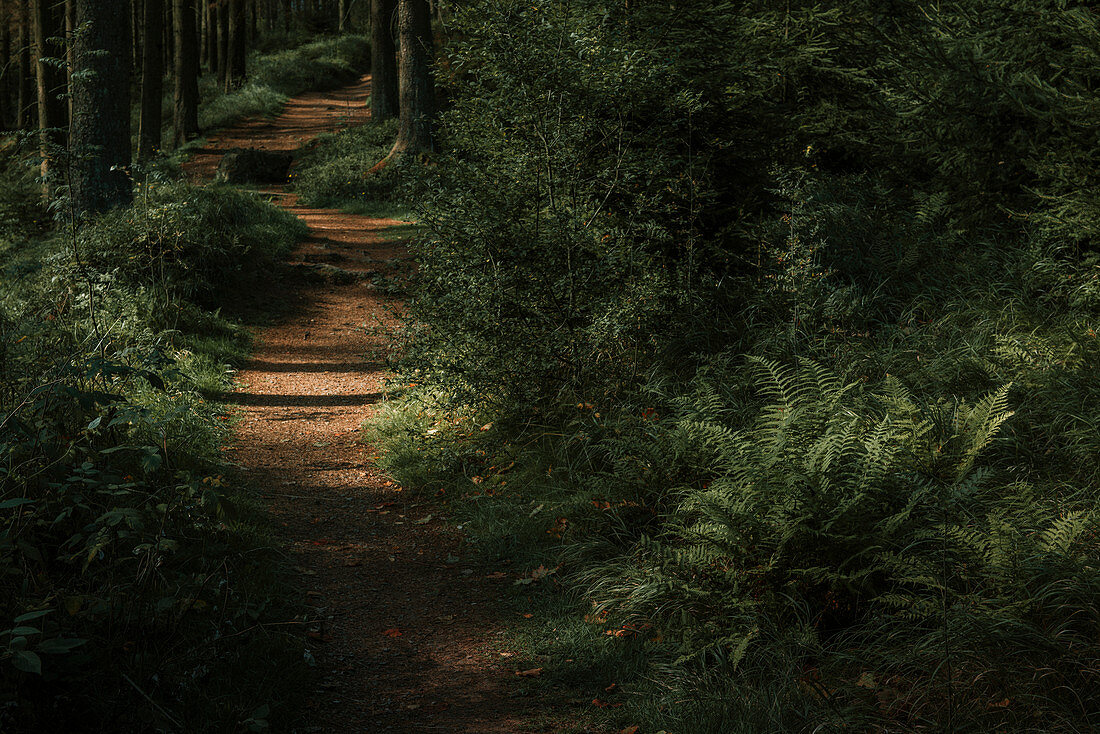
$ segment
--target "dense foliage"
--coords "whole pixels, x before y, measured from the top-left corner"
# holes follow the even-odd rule
[[[286,717],[301,666],[303,648],[277,626],[295,612],[282,600],[276,560],[247,495],[235,486],[222,453],[230,415],[211,396],[230,387],[230,361],[239,360],[248,341],[245,332],[206,307],[223,304],[227,292],[268,269],[303,232],[298,220],[253,196],[226,189],[198,189],[174,182],[142,185],[135,205],[112,212],[74,233],[62,226],[51,236],[8,228],[0,236],[0,605],[0,728],[6,731],[171,730],[262,730],[270,717]],[[13,162],[0,197],[12,207],[30,207],[17,162]],[[267,673],[273,660],[287,673],[276,682]]]
[[[441,124],[445,153],[429,171],[422,196],[425,235],[404,378],[418,385],[380,426],[395,475],[451,496],[488,552],[551,568],[573,595],[581,649],[561,653],[563,679],[607,661],[635,671],[633,715],[674,732],[797,731],[814,729],[1080,731],[1097,727],[1100,620],[1096,614],[1100,435],[1096,227],[1099,18],[1081,3],[959,0],[928,6],[899,2],[527,2],[470,2],[455,10],[442,76],[452,103]]]

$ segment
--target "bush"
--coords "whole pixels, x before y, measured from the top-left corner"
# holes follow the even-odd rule
[[[835,729],[1080,731],[1096,728],[1096,524],[1100,472],[1097,398],[1095,147],[1088,129],[1100,101],[1093,82],[1100,22],[1082,7],[960,1],[928,8],[878,3],[625,4],[620,3],[470,2],[454,15],[455,42],[440,72],[455,104],[443,117],[445,151],[419,196],[425,229],[402,380],[420,385],[382,416],[380,430],[394,475],[448,499],[486,553],[517,561],[527,593],[550,573],[597,632],[560,657],[594,669],[611,658],[626,662],[646,728],[706,732]]]
[[[379,172],[368,176],[367,172],[387,155],[396,137],[397,121],[393,120],[378,124],[370,123],[319,136],[299,156],[292,179],[292,184],[303,205],[321,207],[365,205],[399,208],[399,202],[408,195],[402,184],[403,173],[393,167],[388,167]]]
[[[197,187],[182,183],[166,184],[149,183],[142,186],[133,207],[112,211],[81,231],[77,242],[83,265],[120,280],[127,287],[169,292],[173,297],[213,299],[239,284],[241,276],[270,271],[308,231],[294,215],[262,201],[258,196],[229,187]]]
[[[5,277],[0,288],[0,568],[0,729],[22,731],[145,731],[151,729],[226,731],[289,722],[295,714],[293,700],[306,676],[302,641],[287,623],[297,614],[278,575],[278,557],[267,540],[248,492],[234,482],[221,450],[227,439],[230,415],[203,392],[227,390],[232,380],[226,359],[239,358],[248,339],[243,328],[196,304],[220,305],[230,285],[268,272],[301,231],[293,217],[251,195],[228,189],[149,184],[132,207],[112,212],[87,225],[75,236],[25,242],[3,253]]]

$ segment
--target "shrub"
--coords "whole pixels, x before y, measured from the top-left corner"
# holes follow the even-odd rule
[[[293,217],[250,194],[219,188],[199,189],[180,184],[148,184],[132,207],[112,212],[85,226],[74,238],[59,234],[0,252],[5,267],[0,286],[0,620],[0,729],[23,731],[149,730],[225,731],[291,720],[295,693],[305,676],[304,648],[289,622],[295,614],[277,574],[278,558],[266,540],[248,492],[234,481],[221,451],[228,436],[230,414],[201,391],[224,391],[232,382],[226,359],[239,358],[248,337],[242,327],[195,303],[220,307],[231,285],[267,273],[301,231]]]
[[[237,284],[243,274],[268,271],[307,233],[304,225],[291,214],[262,201],[258,196],[229,187],[197,187],[182,183],[166,184],[144,184],[133,206],[108,213],[80,232],[77,245],[83,265],[118,279],[127,286],[167,291],[178,297],[211,299]]]
[[[368,176],[367,172],[387,155],[396,136],[397,122],[393,120],[378,124],[370,123],[319,136],[299,156],[292,179],[293,187],[305,206],[350,206],[356,204],[395,205],[408,194],[402,190],[401,172],[388,168]]]

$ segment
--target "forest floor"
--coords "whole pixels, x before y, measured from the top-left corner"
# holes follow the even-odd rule
[[[318,624],[308,633],[320,676],[303,731],[323,732],[477,732],[556,731],[564,712],[550,702],[525,699],[518,671],[537,665],[506,649],[505,630],[516,622],[505,601],[507,581],[480,564],[459,530],[443,522],[436,500],[403,491],[374,466],[375,449],[360,442],[360,426],[374,414],[385,395],[385,359],[403,301],[387,286],[411,267],[396,227],[409,223],[297,206],[294,195],[283,187],[265,187],[263,191],[302,219],[312,232],[293,254],[288,268],[249,297],[251,307],[278,314],[274,323],[258,331],[253,359],[238,373],[239,389],[224,399],[239,407],[241,419],[231,454],[268,507],[300,577],[304,598]],[[296,96],[277,118],[248,120],[211,137],[185,166],[190,178],[210,180],[224,151],[238,146],[293,152],[321,133],[366,121],[369,76],[349,88]]]

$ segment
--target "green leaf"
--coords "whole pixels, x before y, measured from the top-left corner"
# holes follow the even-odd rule
[[[14,652],[11,659],[13,666],[19,670],[30,673],[41,675],[42,671],[42,667],[41,658],[34,652],[23,650]]]
[[[18,624],[40,618],[53,612],[52,608],[25,613],[17,617],[12,621],[16,624]]]
[[[147,473],[154,473],[161,467],[163,460],[159,453],[155,449],[151,450],[147,449],[141,460],[142,469]]]
[[[86,430],[93,430],[97,428],[101,424],[102,420],[102,415],[92,420],[88,425]]]
[[[41,630],[39,628],[27,626],[18,626],[6,631],[13,636],[23,636],[35,634],[41,634]]]
[[[0,503],[0,510],[9,509],[31,503],[34,501],[27,498],[13,498],[15,499],[6,500]]]
[[[86,644],[87,640],[83,639],[73,638],[64,639],[60,638],[52,638],[44,641],[37,646],[37,650],[42,653],[51,654],[65,654],[76,648]]]

